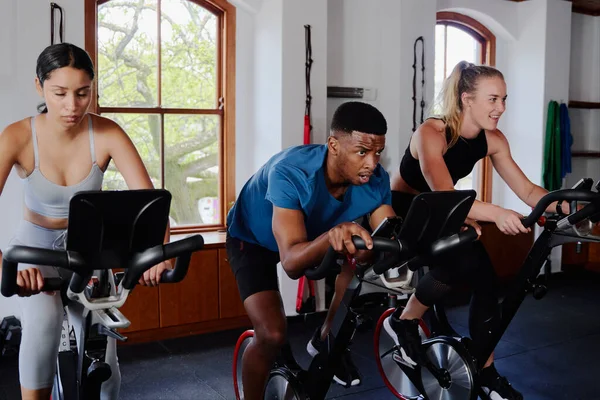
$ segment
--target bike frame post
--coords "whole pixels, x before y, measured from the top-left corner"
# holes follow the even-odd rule
[[[348,348],[355,331],[357,314],[350,307],[354,299],[359,296],[361,290],[362,284],[358,278],[354,276],[344,294],[344,296],[336,313],[329,333],[319,353],[312,360],[306,374],[306,379],[303,383],[306,394],[310,399],[320,399],[325,397],[331,385],[334,374],[334,370],[339,364],[344,353]]]
[[[551,251],[551,240],[554,232],[545,229],[537,239],[529,253],[508,295],[499,306],[500,310],[500,317],[495,320],[489,330],[485,333],[481,340],[472,342],[472,354],[477,361],[477,367],[481,369],[498,344],[531,288],[545,261]]]

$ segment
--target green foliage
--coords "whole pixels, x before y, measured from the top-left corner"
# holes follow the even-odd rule
[[[218,17],[195,3],[185,0],[161,0],[161,84],[159,100],[159,72],[157,10],[157,0],[113,0],[99,6],[98,21],[98,69],[99,105],[103,107],[149,107],[176,108],[215,109],[218,105],[217,35]],[[164,131],[161,135],[161,114],[142,114],[120,113],[105,115],[119,123],[135,144],[156,187],[166,187],[173,195],[171,215],[178,225],[203,223],[198,211],[198,199],[205,197],[218,197],[219,179],[218,152],[221,115],[177,114],[164,114]],[[125,181],[112,164],[105,177],[105,189],[126,189]],[[161,161],[161,144],[164,140],[164,160]],[[164,164],[165,177],[161,177],[161,164]]]

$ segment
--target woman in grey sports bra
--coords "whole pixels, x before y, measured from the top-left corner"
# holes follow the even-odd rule
[[[153,185],[137,151],[125,132],[113,121],[87,112],[92,101],[94,68],[89,56],[82,48],[64,43],[47,47],[38,57],[36,72],[36,88],[46,103],[38,108],[39,115],[10,124],[0,135],[0,195],[11,170],[15,166],[23,184],[25,205],[22,219],[10,243],[55,249],[64,246],[68,215],[69,200],[75,192],[101,189],[104,171],[113,158],[130,189],[151,189]],[[59,268],[20,264],[17,280],[20,289],[18,301],[21,313],[22,335],[19,356],[19,374],[23,399],[49,399],[54,377],[63,317],[62,296],[39,294],[44,278],[60,276]],[[118,399],[120,379],[114,339],[109,339],[106,360],[111,366],[114,375],[102,385],[102,399]],[[161,263],[146,273],[139,283],[153,286],[158,283],[157,277],[171,264]],[[76,327],[81,317],[81,310],[69,307],[69,318]]]

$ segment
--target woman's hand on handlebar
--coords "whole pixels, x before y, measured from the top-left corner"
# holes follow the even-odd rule
[[[478,222],[473,219],[469,218],[467,218],[464,223],[465,226],[461,229],[461,231],[465,231],[468,227],[469,226],[474,228],[477,233],[479,239],[482,233],[481,227],[478,223]]]
[[[44,278],[39,269],[34,267],[26,269],[17,272],[17,282],[18,290],[17,294],[21,297],[28,297],[40,293],[44,285]],[[49,294],[53,294],[53,292],[49,292]]]
[[[514,211],[506,209],[501,209],[500,213],[496,217],[494,221],[501,232],[508,235],[517,235],[521,233],[526,233],[530,232],[531,228],[525,228],[522,223],[523,216],[520,214]]]
[[[160,283],[160,279],[164,271],[168,270],[172,270],[173,268],[172,264],[170,260],[167,260],[160,263],[155,266],[144,272],[143,276],[140,278],[139,283],[144,286],[152,286],[150,287],[156,286]]]
[[[372,249],[373,244],[370,233],[360,225],[352,222],[346,222],[340,224],[329,230],[328,235],[329,242],[332,248],[338,253],[356,255],[357,250],[352,241],[352,236],[360,236],[365,242],[368,249]]]

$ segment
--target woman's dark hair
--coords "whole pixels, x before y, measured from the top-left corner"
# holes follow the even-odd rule
[[[378,109],[371,105],[366,103],[355,101],[350,101],[339,106],[334,113],[331,124],[331,132],[338,132],[351,133],[354,131],[370,134],[381,135],[385,135],[387,131],[387,123],[383,115]]]
[[[61,43],[47,46],[37,58],[36,74],[42,87],[53,71],[60,68],[67,67],[83,70],[88,74],[92,81],[95,76],[93,63],[88,53],[84,50],[70,43]],[[37,107],[39,113],[47,113],[47,108],[44,102]]]

